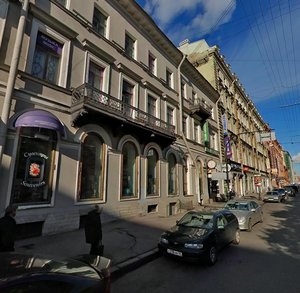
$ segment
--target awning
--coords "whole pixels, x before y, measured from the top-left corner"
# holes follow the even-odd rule
[[[51,113],[44,110],[32,110],[26,112],[22,114],[16,119],[15,123],[15,127],[30,127],[45,128],[57,131],[63,136],[65,136],[65,130],[64,126],[61,122],[56,116]]]

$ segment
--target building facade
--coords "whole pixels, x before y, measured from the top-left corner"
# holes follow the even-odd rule
[[[219,93],[195,68],[159,29],[134,0],[88,1],[83,6],[81,1],[27,0],[20,2],[16,1],[0,0],[0,105],[2,113],[1,134],[1,190],[0,207],[1,213],[9,203],[18,204],[17,223],[36,233],[49,234],[76,229],[80,226],[84,217],[95,203],[104,207],[103,221],[118,217],[124,218],[153,212],[166,216],[175,213],[182,208],[194,207],[209,200],[209,162],[221,163],[219,141],[218,106]]]
[[[229,190],[233,190],[237,195],[246,195],[254,193],[261,193],[266,191],[270,184],[270,162],[267,148],[261,141],[259,134],[265,131],[266,125],[250,98],[246,93],[238,78],[230,69],[230,65],[226,63],[224,56],[221,55],[219,48],[215,46],[209,47],[205,40],[201,40],[190,44],[188,40],[181,43],[179,48],[188,58],[198,71],[203,74],[220,95],[220,99],[218,102],[219,126],[220,132],[220,144],[223,151],[221,159],[223,163],[222,166],[226,166],[225,175],[220,174],[220,171],[224,173],[224,167],[216,170],[212,177],[214,185],[224,186],[220,188],[226,194]]]

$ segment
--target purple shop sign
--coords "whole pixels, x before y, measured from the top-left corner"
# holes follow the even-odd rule
[[[40,32],[38,32],[37,39],[37,43],[41,46],[59,55],[61,55],[62,51],[62,44],[59,43],[55,41],[55,40],[48,36]]]
[[[227,158],[231,158],[232,157],[232,153],[230,141],[230,137],[226,136],[225,138],[224,136],[224,141],[226,152],[226,156]]]

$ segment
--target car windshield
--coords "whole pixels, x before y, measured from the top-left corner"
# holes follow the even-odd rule
[[[239,210],[248,211],[249,209],[248,203],[246,202],[230,202],[232,203],[227,203],[225,207],[226,209],[233,210]]]
[[[213,227],[213,215],[211,214],[201,214],[189,213],[185,215],[181,219],[177,224],[178,225],[183,226],[196,228],[200,228],[209,229]]]

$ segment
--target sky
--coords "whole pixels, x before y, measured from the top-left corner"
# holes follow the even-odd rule
[[[300,34],[297,29],[300,28],[300,0],[294,0],[169,0],[135,0],[139,5],[151,16],[159,27],[178,48],[180,41],[188,39],[190,43],[204,38],[210,47],[216,45],[220,48],[220,52],[225,58],[225,62],[229,64],[232,72],[236,74],[246,93],[254,103],[263,120],[271,127],[283,149],[289,152],[293,160],[295,172],[300,176],[300,54]]]

